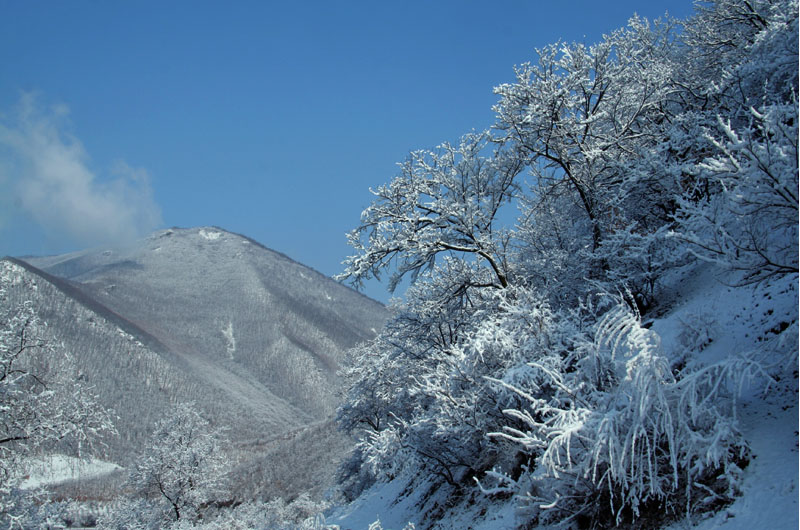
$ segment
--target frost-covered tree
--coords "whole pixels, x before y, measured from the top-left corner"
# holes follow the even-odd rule
[[[12,281],[21,281],[13,275],[9,263],[3,261],[0,265],[0,526],[12,523],[17,517],[24,517],[16,509],[21,502],[20,492],[14,491],[26,470],[25,465],[27,457],[44,451],[73,453],[80,456],[102,445],[102,437],[115,433],[111,412],[99,406],[91,388],[87,387],[72,360],[46,333],[46,327],[29,303],[11,304],[5,294]]]
[[[389,183],[372,192],[376,198],[363,213],[360,225],[347,236],[356,253],[345,261],[345,272],[338,277],[358,285],[365,279],[378,276],[386,269],[393,270],[388,286],[393,291],[403,276],[410,274],[414,279],[423,270],[432,268],[438,256],[449,254],[474,256],[491,269],[493,276],[488,282],[489,286],[505,287],[510,280],[506,256],[509,234],[498,221],[502,209],[513,201],[518,187],[515,179],[522,168],[521,162],[504,150],[491,150],[492,145],[488,133],[464,135],[457,145],[443,144],[435,150],[415,150],[400,166],[400,174]]]
[[[520,494],[542,521],[573,521],[601,527],[712,508],[732,500],[748,452],[734,415],[735,390],[744,380],[767,375],[755,358],[734,353],[710,367],[700,362],[705,334],[678,347],[680,359],[672,359],[640,318],[646,311],[658,315],[671,310],[662,287],[704,261],[735,270],[743,282],[781,279],[798,273],[797,3],[793,0],[719,0],[698,5],[697,15],[678,27],[674,21],[650,23],[634,16],[626,28],[607,34],[598,45],[558,44],[539,49],[537,61],[517,68],[517,81],[498,87],[497,122],[491,134],[465,136],[460,147],[413,153],[392,184],[382,187],[349,240],[358,252],[346,262],[344,277],[355,282],[392,271],[391,288],[406,274],[415,279],[381,336],[355,350],[347,397],[339,412],[339,425],[358,436],[358,449],[347,465],[359,484],[408,473],[460,492],[476,478],[487,491]],[[770,330],[783,357],[796,319]],[[515,205],[521,214],[514,227],[501,207]],[[760,361],[775,352],[758,346]]]
[[[361,436],[361,457],[376,474],[393,474],[398,470],[391,463],[402,453],[407,463],[419,462],[451,484],[459,474],[471,467],[459,443],[471,446],[470,453],[479,452],[483,442],[479,429],[469,430],[477,436],[455,440],[446,429],[440,431],[444,436],[431,436],[427,410],[453,398],[449,392],[434,392],[430,380],[457,368],[454,353],[481,311],[491,300],[490,291],[506,289],[513,281],[513,271],[510,267],[511,233],[501,220],[518,196],[517,177],[522,165],[513,155],[494,146],[488,133],[465,135],[457,145],[444,144],[432,151],[414,151],[401,166],[401,172],[390,184],[376,189],[374,202],[363,212],[361,225],[348,236],[357,253],[346,260],[346,270],[340,277],[358,285],[363,279],[380,276],[385,270],[391,271],[390,290],[406,275],[410,275],[414,283],[380,337],[356,350],[348,398],[338,413],[341,427]],[[468,388],[474,378],[461,384]]]
[[[225,494],[225,457],[221,450],[225,435],[220,429],[214,428],[189,404],[180,404],[166,417],[157,424],[144,451],[131,472],[129,482],[140,493],[158,502],[163,508],[161,513],[165,520],[194,519],[204,504],[221,499]]]
[[[495,109],[498,117],[497,128],[503,141],[515,150],[534,178],[529,205],[535,209],[540,201],[550,204],[552,196],[563,197],[558,207],[571,209],[570,221],[579,221],[578,229],[571,232],[570,237],[579,237],[590,250],[596,250],[614,224],[626,222],[625,215],[617,207],[615,194],[625,166],[624,162],[659,140],[657,127],[668,115],[668,98],[675,88],[670,81],[672,66],[670,45],[674,37],[673,25],[666,23],[651,24],[634,16],[626,29],[614,31],[597,44],[590,46],[579,44],[554,44],[537,51],[539,61],[516,68],[516,81],[495,88],[500,100]]]
[[[704,109],[714,108],[719,113],[732,113],[747,117],[749,107],[764,103],[769,100],[790,100],[797,87],[797,26],[798,6],[796,0],[717,0],[696,3],[696,14],[683,23],[682,41],[687,45],[681,57],[684,67],[675,73],[685,91],[683,95],[687,104]]]
[[[633,16],[625,28],[612,32],[595,45],[557,43],[537,50],[537,60],[516,68],[516,81],[495,88],[498,95],[496,133],[505,148],[513,150],[526,165],[530,186],[520,201],[522,213],[514,235],[519,242],[517,268],[527,283],[546,293],[553,303],[574,304],[591,289],[586,279],[605,284],[605,289],[630,289],[641,311],[654,302],[660,273],[681,259],[665,236],[673,219],[681,182],[672,175],[662,176],[663,161],[656,158],[673,155],[662,141],[672,119],[681,112],[680,95],[683,89],[673,80],[680,64],[675,21],[650,22]]]
[[[686,119],[701,125],[694,142],[705,147],[682,161],[688,184],[680,198],[678,234],[692,243],[690,250],[698,257],[742,272],[742,281],[759,281],[771,276],[797,273],[798,203],[798,68],[798,6],[795,0],[783,0],[773,2],[724,0],[705,7],[687,24],[688,55],[704,68],[684,75],[687,85],[695,84],[692,94],[702,97],[703,109],[697,103],[686,110]],[[708,72],[717,72],[714,82],[708,83]],[[670,141],[681,135],[671,134]]]
[[[682,236],[692,243],[690,250],[701,259],[743,272],[742,282],[760,281],[771,276],[798,273],[798,128],[797,102],[752,108],[750,123],[735,130],[729,122],[719,119],[718,129],[722,134],[722,138],[708,137],[716,153],[696,165],[698,176],[719,191],[699,200],[684,198],[681,203]]]
[[[456,406],[462,411],[451,419],[457,423],[477,414],[469,409],[477,404],[458,395],[461,391],[473,393],[482,382],[480,374],[462,372],[458,378],[460,362],[459,345],[465,340],[485,309],[495,303],[491,292],[506,290],[489,287],[494,274],[487,268],[456,258],[445,258],[431,271],[425,272],[406,294],[407,300],[394,306],[394,317],[388,322],[381,335],[353,352],[352,368],[347,375],[350,385],[347,397],[338,414],[339,423],[344,429],[361,437],[360,454],[375,476],[393,476],[401,469],[394,462],[419,463],[453,485],[459,475],[471,469],[473,463],[464,455],[480,453],[484,441],[479,429],[472,428],[464,431],[473,435],[454,439],[448,429],[436,430],[438,426],[428,421],[432,408]],[[449,389],[440,385],[448,381],[454,385]]]

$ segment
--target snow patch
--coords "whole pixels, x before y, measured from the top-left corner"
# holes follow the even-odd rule
[[[780,405],[789,395],[785,395],[780,399],[771,399],[745,404],[742,426],[753,451],[753,458],[744,473],[743,495],[727,508],[700,522],[694,527],[698,530],[710,530],[720,528],[726,530],[748,530],[754,528],[798,528],[798,461],[797,434],[791,426],[797,427],[797,403],[792,406]],[[667,530],[680,530],[685,527],[679,522],[670,526]]]
[[[20,489],[30,489],[59,483],[69,480],[97,478],[123,468],[117,464],[97,459],[86,460],[64,455],[56,454],[32,459],[28,463],[28,471],[27,476],[20,485]]]
[[[212,241],[219,239],[222,235],[222,233],[217,231],[208,231],[204,229],[199,230],[199,235],[207,240]]]
[[[222,329],[222,334],[226,339],[228,343],[226,349],[230,359],[234,359],[234,354],[236,350],[236,341],[234,335],[233,326],[232,321],[229,321],[228,326]]]
[[[437,520],[424,520],[424,512],[429,508],[448,504],[448,499],[441,489],[431,494],[430,483],[423,482],[414,484],[413,478],[406,476],[384,483],[375,484],[351,503],[346,505],[334,506],[325,513],[326,522],[344,529],[357,529],[380,528],[388,530],[399,530],[407,528],[427,528],[431,530],[469,529],[474,530],[512,530],[520,528],[516,499],[496,501],[484,496],[481,502],[462,505],[441,515]],[[372,526],[379,522],[381,526]]]

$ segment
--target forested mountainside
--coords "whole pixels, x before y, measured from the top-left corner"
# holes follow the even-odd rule
[[[351,346],[374,336],[382,326],[386,314],[382,305],[248,238],[214,228],[164,230],[154,234],[133,248],[82,252],[62,256],[26,259],[29,264],[68,282],[84,295],[142,329],[159,341],[163,348],[187,362],[195,363],[200,373],[209,370],[208,377],[232,392],[236,385],[227,385],[222,374],[259,383],[306,415],[319,419],[331,414],[335,405],[335,374],[344,353]],[[215,366],[225,367],[225,371],[214,375]]]
[[[156,424],[180,403],[192,403],[213,426],[226,428],[232,464],[274,449],[274,440],[330,420],[341,392],[337,373],[347,348],[374,336],[386,320],[384,306],[247,238],[215,228],[163,230],[129,248],[92,250],[61,256],[2,260],[4,307],[24,307],[37,319],[36,338],[68,354],[82,387],[97,397],[97,404],[112,411],[117,435],[105,436],[101,456],[127,466],[141,453]],[[341,448],[341,441],[331,442],[331,449]],[[241,484],[241,490],[253,490],[252,484]]]

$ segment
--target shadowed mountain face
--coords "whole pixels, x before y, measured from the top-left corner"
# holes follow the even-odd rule
[[[338,402],[336,373],[347,349],[374,336],[386,320],[386,309],[380,304],[245,237],[214,228],[163,230],[127,249],[85,251],[59,256],[5,261],[3,273],[30,277],[37,288],[12,290],[12,299],[32,301],[56,343],[63,343],[103,401],[118,413],[121,438],[112,444],[115,453],[138,447],[155,421],[176,402],[193,400],[214,422],[230,426],[232,438],[246,441],[268,438],[329,417]]]

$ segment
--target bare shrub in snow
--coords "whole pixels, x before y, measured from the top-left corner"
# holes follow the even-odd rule
[[[718,364],[674,376],[660,348],[660,336],[642,327],[638,315],[623,303],[605,312],[595,327],[593,340],[578,340],[568,356],[555,355],[545,350],[529,352],[530,361],[510,374],[517,382],[495,381],[500,388],[518,393],[528,401],[527,408],[507,410],[509,417],[524,424],[523,428],[509,427],[489,435],[514,442],[533,457],[534,462],[519,479],[497,471],[488,475],[498,483],[485,491],[514,491],[523,494],[541,521],[578,520],[602,527],[646,517],[700,511],[731,501],[737,492],[742,465],[747,461],[747,446],[736,426],[735,397],[741,386],[754,377],[764,375],[758,364],[747,358],[734,357]],[[525,383],[520,385],[519,370],[526,374]]]

